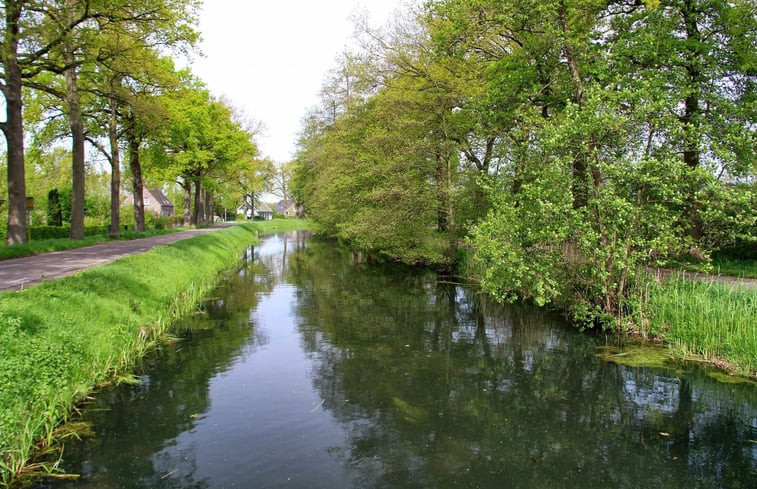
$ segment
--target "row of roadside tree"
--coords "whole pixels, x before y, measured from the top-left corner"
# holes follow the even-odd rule
[[[253,139],[257,128],[227,102],[212,96],[203,83],[186,70],[178,69],[173,60],[183,54],[192,55],[199,37],[195,25],[200,5],[199,0],[7,0],[1,6],[0,90],[4,97],[6,116],[0,126],[6,138],[7,164],[7,244],[24,243],[27,237],[26,202],[29,167],[27,152],[38,156],[35,161],[50,159],[43,155],[59,153],[59,144],[70,144],[71,238],[76,240],[84,235],[84,223],[87,174],[85,147],[97,152],[110,168],[110,230],[115,236],[120,228],[122,175],[128,178],[133,197],[135,229],[144,230],[144,171],[148,171],[150,183],[179,183],[183,192],[183,223],[199,225],[212,219],[213,199],[226,199],[237,204],[254,192],[273,171],[271,162],[261,158]]]

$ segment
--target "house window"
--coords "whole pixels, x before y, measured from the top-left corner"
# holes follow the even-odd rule
[[[145,206],[149,206],[150,204],[150,199],[146,197],[143,199],[144,203]]]

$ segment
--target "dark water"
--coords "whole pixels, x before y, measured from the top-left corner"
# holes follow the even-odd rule
[[[598,361],[594,347],[605,340],[576,333],[548,315],[522,308],[504,308],[481,302],[474,289],[448,284],[426,271],[356,264],[348,252],[295,233],[270,238],[252,250],[206,306],[208,315],[187,322],[182,340],[147,360],[141,384],[104,390],[84,412],[84,419],[93,423],[97,436],[65,448],[66,470],[83,475],[77,482],[46,482],[42,487],[118,488],[477,488],[757,488],[757,387],[719,384],[701,372],[627,368]]]

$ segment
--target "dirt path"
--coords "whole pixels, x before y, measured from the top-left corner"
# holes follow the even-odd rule
[[[0,291],[11,290],[18,290],[41,281],[63,277],[92,267],[109,263],[123,257],[145,252],[155,247],[172,243],[198,235],[216,231],[234,225],[233,223],[223,223],[210,228],[195,229],[151,237],[124,241],[113,241],[80,248],[0,261]]]

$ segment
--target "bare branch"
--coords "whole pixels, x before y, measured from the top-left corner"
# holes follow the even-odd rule
[[[87,141],[94,147],[108,160],[111,165],[113,164],[112,155],[99,141],[89,136],[85,136],[85,140]]]

